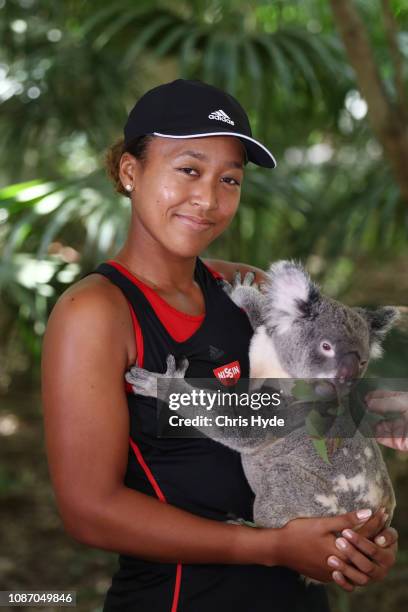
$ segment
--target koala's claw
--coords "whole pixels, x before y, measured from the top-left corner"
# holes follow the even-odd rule
[[[132,387],[134,393],[137,394],[149,397],[157,397],[157,375],[142,368],[138,368],[137,366],[133,366],[129,371],[125,373],[125,379]]]
[[[184,378],[184,377],[189,365],[188,359],[184,357],[180,359],[178,366],[176,365],[176,361],[174,356],[171,353],[166,360],[166,364],[167,368],[165,373],[163,376],[167,378]]]
[[[169,354],[166,359],[166,371],[164,375],[164,376],[169,377],[173,377],[175,373],[176,369],[176,364],[175,357],[171,354]]]
[[[253,286],[253,282],[255,278],[255,276],[254,272],[250,271],[245,274],[242,284],[244,286]]]
[[[184,357],[180,359],[179,365],[174,374],[176,378],[177,377],[184,378],[184,377],[189,365],[189,362],[187,358]]]
[[[242,285],[242,281],[241,274],[240,270],[236,270],[233,276],[232,287],[235,288],[238,286]]]

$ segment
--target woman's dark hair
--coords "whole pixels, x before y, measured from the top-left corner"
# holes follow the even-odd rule
[[[149,143],[153,140],[154,136],[152,135],[145,135],[139,137],[126,146],[123,139],[119,140],[108,149],[105,156],[105,166],[107,174],[113,183],[116,191],[130,198],[130,193],[126,191],[119,177],[119,165],[122,155],[126,152],[128,152],[143,163],[147,158],[147,151]]]

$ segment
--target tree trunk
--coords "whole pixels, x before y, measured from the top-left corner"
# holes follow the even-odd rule
[[[357,83],[368,106],[368,116],[374,133],[384,149],[384,153],[390,164],[404,200],[408,203],[408,125],[405,119],[408,109],[401,107],[401,98],[396,105],[387,94],[380,76],[365,26],[352,0],[330,0],[335,22],[345,46],[350,62],[356,74]],[[395,49],[391,49],[391,58],[394,62],[395,75],[399,76],[399,66],[395,64]],[[398,88],[400,91],[401,83]]]

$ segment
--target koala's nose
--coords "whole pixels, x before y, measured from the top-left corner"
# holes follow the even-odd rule
[[[346,380],[358,378],[359,374],[359,358],[356,352],[351,352],[344,355],[341,359],[338,368],[337,372],[337,376],[340,380],[340,382],[344,382]]]

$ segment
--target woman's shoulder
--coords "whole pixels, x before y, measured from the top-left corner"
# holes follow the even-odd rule
[[[126,301],[120,289],[112,283],[105,277],[96,273],[92,273],[73,284],[61,295],[56,304],[55,308],[67,310],[70,309],[75,309],[77,315],[90,311],[97,317],[100,315],[108,317],[114,313],[118,314],[118,310],[126,309]]]
[[[47,333],[63,338],[72,333],[76,333],[79,329],[84,341],[89,337],[98,337],[102,343],[107,343],[113,340],[125,346],[129,355],[129,361],[135,360],[135,350],[132,329],[132,322],[130,312],[125,298],[120,289],[100,274],[92,273],[72,285],[60,296],[51,313],[47,327]]]

